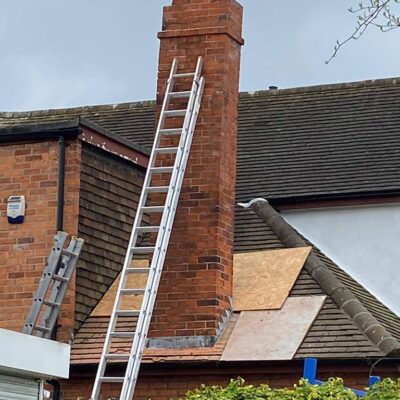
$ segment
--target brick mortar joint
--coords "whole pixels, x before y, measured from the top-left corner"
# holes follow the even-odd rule
[[[233,34],[231,29],[227,26],[223,26],[221,27],[209,27],[186,29],[173,29],[161,31],[157,35],[159,39],[169,38],[188,37],[196,36],[215,35],[221,35],[225,34],[230,37],[240,45],[244,45],[244,40],[241,36]]]

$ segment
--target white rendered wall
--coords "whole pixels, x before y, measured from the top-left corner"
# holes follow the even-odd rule
[[[385,304],[400,316],[400,204],[390,205],[348,207],[291,211],[282,212],[283,217],[297,230],[323,251],[330,258],[368,289]]]

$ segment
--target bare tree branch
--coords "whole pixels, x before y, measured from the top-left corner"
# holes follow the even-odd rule
[[[352,34],[342,41],[337,41],[331,56],[325,63],[327,64],[335,57],[336,57],[341,47],[342,47],[350,41],[359,39],[370,25],[378,28],[383,32],[387,32],[400,27],[400,12],[392,11],[392,6],[398,7],[396,11],[400,11],[400,0],[367,0],[369,1],[360,2],[357,9],[349,8],[349,12],[357,15],[357,25]]]

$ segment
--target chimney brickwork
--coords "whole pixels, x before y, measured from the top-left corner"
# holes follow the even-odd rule
[[[241,34],[242,24],[242,8],[235,0],[174,0],[172,5],[164,8],[163,29],[159,34],[160,46],[157,94],[157,105],[160,110],[171,65],[174,58],[179,58],[179,72],[193,72],[199,55],[204,59],[203,74],[206,84],[189,160],[179,202],[150,333],[150,337],[189,336],[216,336],[224,317],[229,310],[232,291],[232,270],[234,211],[236,168],[237,115],[239,84],[240,53],[243,42]]]

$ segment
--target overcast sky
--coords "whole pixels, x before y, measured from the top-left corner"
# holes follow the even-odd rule
[[[1,0],[0,29],[1,54],[0,63],[0,111],[23,110],[122,102],[153,99],[155,94],[158,42],[156,35],[161,25],[162,5],[171,4],[169,0]],[[271,85],[276,85],[282,88],[396,76],[400,76],[400,53],[399,48],[400,30],[385,34],[374,31],[369,32],[364,38],[347,46],[329,66],[323,63],[330,55],[336,40],[345,38],[355,26],[355,17],[346,12],[349,5],[357,2],[346,0],[303,1],[293,0],[241,0],[245,10],[244,29],[245,44],[242,55],[241,90],[250,91],[264,89]]]

